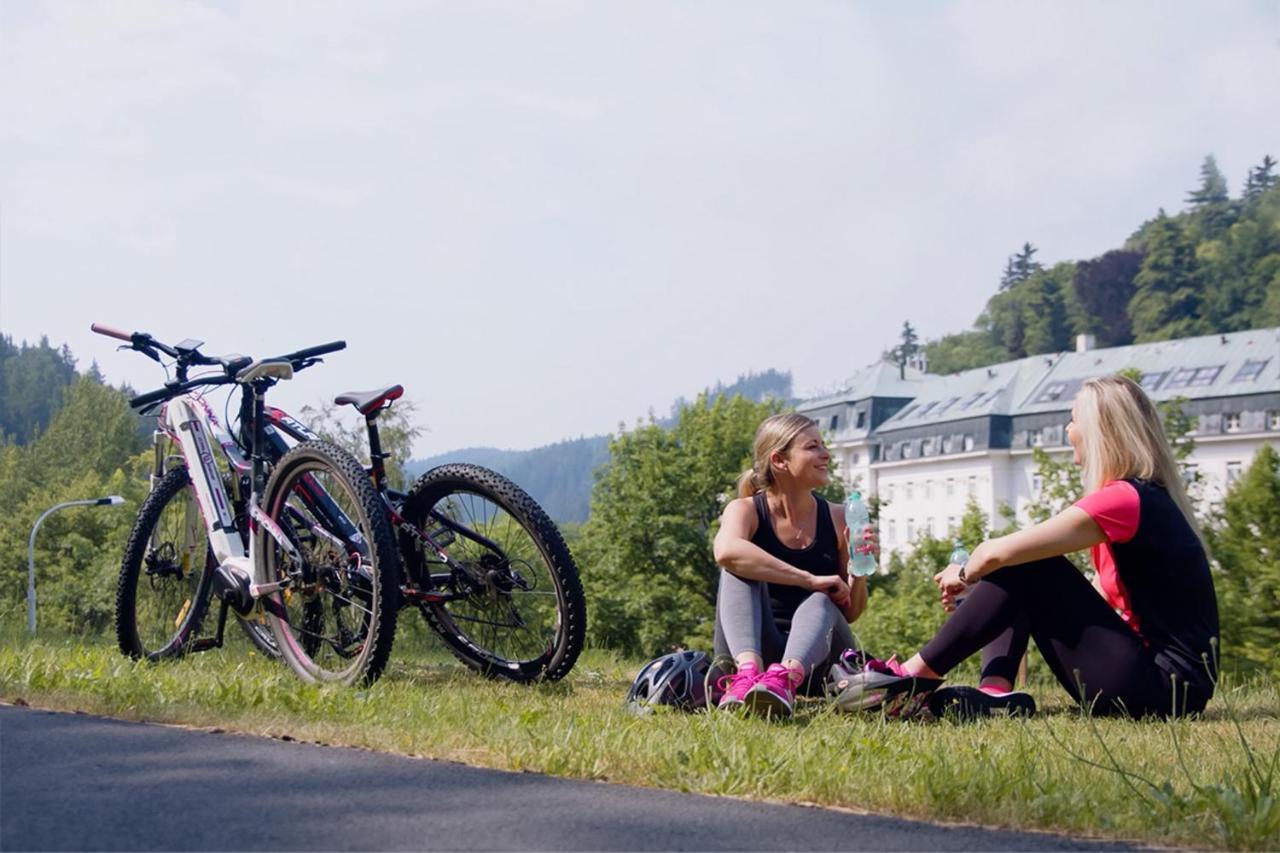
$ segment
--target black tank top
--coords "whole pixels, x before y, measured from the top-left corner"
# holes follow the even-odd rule
[[[1142,480],[1128,479],[1140,497],[1139,527],[1128,542],[1111,544],[1118,573],[1129,594],[1132,610],[1139,620],[1139,632],[1152,646],[1157,664],[1200,689],[1205,700],[1213,694],[1217,673],[1217,656],[1212,644],[1219,636],[1219,619],[1215,590],[1205,549],[1172,497],[1162,486]]]
[[[750,541],[768,553],[792,566],[816,575],[835,575],[839,573],[839,553],[836,533],[827,501],[815,494],[817,505],[816,537],[808,547],[801,549],[790,548],[779,540],[772,525],[766,494],[758,491],[753,498],[757,516],[757,529]],[[774,619],[780,629],[789,632],[791,620],[797,608],[811,593],[800,586],[770,583],[769,590]]]

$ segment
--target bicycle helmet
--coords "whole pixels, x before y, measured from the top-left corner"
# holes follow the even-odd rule
[[[709,693],[714,703],[716,687],[712,682],[712,660],[706,653],[693,651],[679,651],[651,660],[638,674],[627,695],[625,706],[634,713],[649,713],[657,706],[668,706],[689,712],[707,708]]]

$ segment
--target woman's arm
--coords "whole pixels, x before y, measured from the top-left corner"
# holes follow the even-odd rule
[[[744,579],[796,586],[811,591],[823,591],[843,610],[847,606],[849,591],[847,584],[837,576],[816,576],[776,558],[749,541],[755,531],[756,515],[751,500],[737,499],[727,505],[722,515],[720,528],[715,538],[713,547],[715,562],[733,574]]]
[[[844,506],[829,501],[834,528],[838,533],[838,548],[839,576],[850,588],[850,598],[847,606],[841,608],[842,614],[849,623],[856,621],[865,610],[868,596],[867,579],[863,577],[856,577],[851,580],[848,575],[849,554],[850,550],[849,546],[851,533],[847,525]],[[866,535],[860,531],[860,535]]]
[[[1072,506],[1043,522],[1009,535],[985,541],[975,548],[965,568],[965,579],[969,584],[1003,567],[1078,551],[1106,541],[1106,536],[1090,515],[1078,507]],[[943,591],[959,592],[966,584],[959,580],[959,566],[951,565],[936,575],[935,579]]]

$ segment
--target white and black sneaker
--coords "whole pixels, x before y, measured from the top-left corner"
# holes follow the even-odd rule
[[[942,679],[910,676],[893,657],[886,661],[868,658],[858,652],[846,652],[839,662],[832,665],[827,682],[828,692],[838,710],[848,712],[884,710],[892,716],[912,717],[924,704],[924,699],[942,683]]]
[[[928,706],[931,714],[938,719],[970,720],[989,717],[1031,717],[1037,712],[1036,704],[1031,694],[1021,691],[1000,691],[993,688],[981,688],[969,686],[953,686],[937,690],[929,697]]]

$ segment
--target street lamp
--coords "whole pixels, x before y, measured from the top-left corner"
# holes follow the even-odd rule
[[[107,506],[120,505],[125,502],[123,497],[115,495],[100,498],[70,501],[58,504],[45,511],[38,519],[32,529],[29,542],[29,567],[27,593],[28,627],[30,634],[34,636],[36,632],[36,600],[34,554],[34,548],[37,532],[42,522],[51,514],[60,509],[75,506]]]

